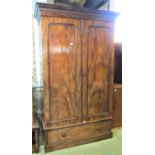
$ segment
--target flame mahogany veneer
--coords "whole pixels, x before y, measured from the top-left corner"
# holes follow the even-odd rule
[[[41,38],[43,58],[43,68],[44,90],[44,111],[43,120],[45,143],[45,152],[51,151],[77,145],[96,141],[111,137],[112,108],[114,68],[114,55],[113,32],[113,23],[117,15],[116,13],[96,10],[77,8],[72,8],[39,3],[36,4],[36,17],[40,26],[41,32],[40,34]]]

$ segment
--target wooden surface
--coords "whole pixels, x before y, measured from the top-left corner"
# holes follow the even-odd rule
[[[114,97],[113,102],[113,119],[112,126],[113,128],[117,127],[121,127],[122,125],[122,85],[120,84],[114,84],[113,91],[113,99]]]
[[[45,56],[44,63],[44,71],[45,87],[45,94],[47,95],[45,98],[45,109],[44,113],[45,125],[50,126],[59,126],[78,123],[80,121],[90,121],[96,119],[100,119],[112,115],[112,103],[113,65],[113,55],[112,48],[110,44],[112,41],[112,25],[108,23],[97,21],[86,20],[81,24],[79,20],[74,19],[58,18],[54,18],[44,17],[42,21],[43,32],[45,39],[47,36],[47,44],[45,44],[47,50],[44,52]],[[80,34],[83,30],[82,39]],[[44,27],[48,27],[45,31]],[[80,42],[83,44],[80,47]],[[83,28],[81,31],[81,26]]]
[[[80,109],[81,86],[80,67],[81,63],[80,58],[81,57],[80,52],[80,21],[75,19],[55,18],[44,17],[42,20],[43,25],[42,26],[43,31],[44,35],[43,37],[44,57],[44,81],[45,99],[44,103],[45,103],[44,119],[46,126],[57,126],[75,123],[80,121],[81,114],[79,113]]]
[[[48,17],[59,17],[68,18],[85,19],[102,20],[104,20],[110,22],[114,22],[114,21],[119,14],[114,12],[107,11],[103,11],[95,9],[91,9],[78,7],[70,7],[58,6],[50,4],[42,3],[36,3],[35,10],[34,14],[36,18],[40,21],[41,17],[45,16]]]
[[[32,125],[32,152],[34,153],[38,153],[39,151],[39,125],[37,121],[35,120]]]
[[[76,147],[67,148],[62,150],[59,150],[55,152],[49,153],[46,154],[49,155],[82,155],[83,152],[83,155],[122,155],[122,128],[116,128],[112,130],[112,138],[104,140],[99,141],[96,137],[96,141],[98,142],[95,142],[91,144],[87,144]],[[42,145],[40,151],[38,155],[46,155],[44,149]],[[51,147],[47,147],[47,149],[49,148]],[[89,141],[90,143],[90,140]]]
[[[118,83],[121,84],[122,82],[122,43],[115,43],[115,58],[114,73],[114,83]]]
[[[111,126],[111,121],[102,121],[94,123],[81,125],[80,126],[76,126],[69,128],[54,130],[49,131],[45,131],[45,144],[46,142],[45,148],[45,152],[47,152],[65,148],[68,147],[75,146],[81,144],[85,144],[91,142],[93,142],[105,139],[106,138],[110,138],[112,135],[111,130],[110,132]]]
[[[41,24],[42,37],[43,63],[44,89],[44,116],[43,121],[45,133],[45,152],[50,151],[98,140],[109,138],[111,135],[112,103],[114,63],[113,29],[113,25],[112,21],[114,17],[114,14],[94,11],[83,10],[74,9],[76,10],[69,9],[57,7],[44,5],[39,5],[41,18],[40,20]],[[88,13],[94,15],[95,19],[88,17]],[[62,15],[62,10],[66,10]],[[104,16],[109,18],[100,18]]]
[[[83,107],[83,111],[84,121],[89,121],[101,119],[111,115],[111,113],[112,99],[111,101],[112,96],[113,72],[113,54],[111,45],[112,41],[112,25],[113,24],[102,21],[84,20],[83,23],[83,47],[83,51],[82,55],[83,59],[83,63],[82,70],[83,74],[82,78],[83,94],[82,99]]]

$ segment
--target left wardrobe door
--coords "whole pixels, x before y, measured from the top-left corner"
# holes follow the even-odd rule
[[[44,81],[45,96],[44,103],[44,118],[45,126],[53,127],[57,127],[62,126],[73,124],[80,122],[81,116],[81,77],[80,73],[81,68],[80,37],[80,20],[74,19],[61,18],[43,17],[41,22],[42,24],[43,49]]]

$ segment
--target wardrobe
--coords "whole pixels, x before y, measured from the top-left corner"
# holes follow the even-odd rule
[[[83,8],[55,6],[51,4],[37,3],[35,10],[35,15],[38,21],[38,24],[40,28],[40,48],[42,55],[43,80],[44,94],[44,104],[43,102],[44,109],[42,121],[43,125],[45,142],[45,152],[52,151],[72,146],[101,140],[112,137],[111,127],[113,107],[112,108],[113,96],[114,64],[114,46],[113,42],[114,30],[114,22],[117,16],[117,13]]]

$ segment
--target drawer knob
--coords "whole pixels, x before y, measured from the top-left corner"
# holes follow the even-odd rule
[[[62,137],[66,137],[66,134],[64,133],[61,134]]]

